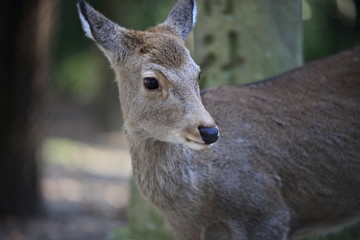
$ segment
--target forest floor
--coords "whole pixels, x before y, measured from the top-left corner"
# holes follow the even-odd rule
[[[45,129],[41,154],[42,161],[41,168],[41,189],[43,212],[40,216],[24,219],[17,219],[9,217],[0,223],[0,240],[100,240],[111,239],[115,229],[127,225],[128,189],[128,182],[130,174],[130,157],[128,153],[126,140],[121,131],[106,133],[96,128],[97,124],[94,119],[94,112],[89,108],[54,99],[50,99],[46,107],[43,124]]]

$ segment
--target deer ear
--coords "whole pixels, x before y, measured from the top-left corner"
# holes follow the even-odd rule
[[[78,10],[83,29],[85,32],[86,36],[94,40],[99,46],[103,51],[108,58],[110,58],[111,53],[115,52],[120,46],[120,41],[122,34],[123,28],[109,20],[103,15],[97,11],[84,0],[80,0],[77,5]]]
[[[195,24],[196,20],[197,9],[196,6],[196,0],[176,0],[176,2],[174,6],[171,10],[167,18],[163,24],[164,25],[169,27],[173,29],[179,34],[181,38],[185,40],[187,38]]]

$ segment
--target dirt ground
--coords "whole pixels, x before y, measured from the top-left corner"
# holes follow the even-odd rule
[[[9,217],[0,223],[0,240],[97,240],[108,239],[116,228],[127,225],[128,187],[128,183],[130,172],[130,159],[127,149],[127,143],[121,131],[106,133],[96,128],[94,113],[90,108],[73,104],[57,99],[49,99],[44,116],[44,138],[41,153],[43,163],[41,170],[41,189],[43,200],[44,214],[40,216],[26,219],[17,219]]]

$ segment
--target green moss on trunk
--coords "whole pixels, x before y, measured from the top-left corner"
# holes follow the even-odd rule
[[[288,70],[302,64],[302,32],[301,1],[295,0],[280,0],[275,3],[273,1],[253,0],[226,0],[222,1],[210,0],[198,1],[199,7],[198,21],[195,31],[195,56],[203,71],[202,88],[224,85],[242,84],[260,80]]]

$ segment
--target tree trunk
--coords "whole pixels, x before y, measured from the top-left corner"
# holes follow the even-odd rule
[[[0,142],[0,218],[10,214],[17,216],[35,214],[39,212],[39,200],[38,161],[37,151],[39,144],[39,133],[41,124],[39,122],[49,62],[49,46],[55,0],[3,0],[0,4],[0,25],[1,29],[0,42],[0,73],[1,78],[0,107],[1,111],[0,126],[1,137]]]
[[[298,66],[302,64],[302,31],[301,0],[279,0],[275,1],[253,0],[205,0],[198,2],[199,6],[198,21],[195,30],[195,58],[202,68],[203,72],[201,84],[203,88],[225,85],[246,83],[261,80]]]

